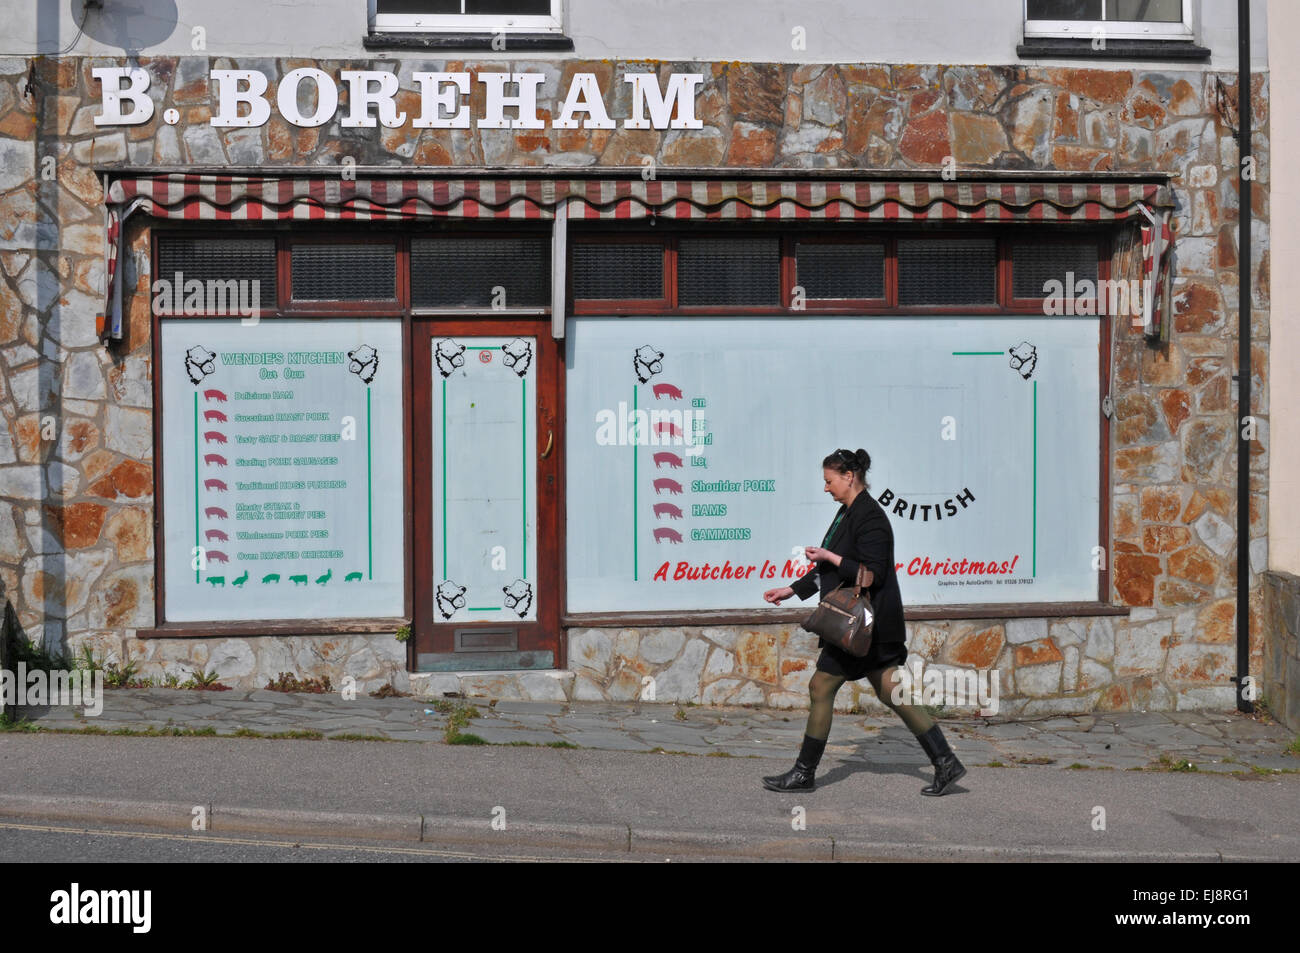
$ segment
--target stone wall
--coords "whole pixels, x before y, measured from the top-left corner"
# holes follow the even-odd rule
[[[944,66],[486,61],[325,62],[186,57],[141,59],[151,76],[156,118],[141,127],[95,130],[99,88],[89,70],[120,60],[0,58],[0,506],[0,585],[26,635],[73,648],[84,641],[145,660],[144,675],[196,665],[215,666],[230,684],[252,685],[290,664],[304,674],[358,674],[374,685],[401,671],[403,652],[392,636],[140,641],[134,633],[153,623],[152,459],[147,231],[137,224],[124,264],[130,320],[122,347],[106,351],[94,337],[104,281],[102,199],[94,165],[337,167],[345,155],[362,166],[641,167],[645,155],[662,167],[939,169],[950,156],[962,170],[1174,171],[1177,270],[1172,341],[1152,346],[1123,321],[1114,321],[1115,417],[1112,426],[1114,602],[1133,607],[1129,617],[910,624],[912,650],[943,665],[1000,669],[1005,700],[1026,711],[1232,706],[1234,661],[1235,445],[1234,439],[1237,283],[1237,145],[1215,100],[1235,97],[1235,74],[1207,71]],[[540,130],[342,129],[338,119],[319,129],[293,128],[276,115],[259,129],[213,129],[208,68],[258,68],[274,78],[308,64],[325,69],[394,68],[400,79],[399,109],[418,114],[415,70],[532,71],[547,75],[539,97]],[[791,626],[569,632],[572,677],[562,680],[574,697],[624,698],[642,675],[655,675],[658,690],[700,700],[802,705],[814,640]],[[1253,90],[1258,174],[1253,194],[1257,254],[1251,306],[1254,340],[1253,410],[1261,423],[1251,465],[1251,671],[1262,670],[1264,609],[1259,578],[1267,557],[1269,219],[1268,78],[1260,75]],[[631,111],[624,72],[649,68],[706,75],[697,103],[703,130],[561,130],[548,125],[574,72],[594,72],[616,121]],[[483,115],[482,85],[472,83],[471,115]],[[180,111],[176,126],[160,119],[169,106]]]
[[[1287,573],[1271,571],[1264,574],[1268,622],[1261,683],[1263,701],[1276,718],[1294,731],[1300,732],[1300,578]]]

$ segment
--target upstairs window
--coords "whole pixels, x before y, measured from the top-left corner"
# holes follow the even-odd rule
[[[1087,39],[1190,40],[1193,35],[1191,19],[1191,0],[1025,0],[1025,36]]]
[[[374,32],[523,33],[562,33],[562,0],[369,0]]]

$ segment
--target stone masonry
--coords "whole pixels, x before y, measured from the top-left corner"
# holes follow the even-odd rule
[[[1238,152],[1230,122],[1215,105],[1235,98],[1235,74],[1206,71],[953,66],[385,60],[368,63],[190,57],[139,59],[152,78],[155,117],[143,126],[95,128],[100,93],[90,69],[121,60],[0,57],[0,591],[23,635],[74,650],[87,641],[112,660],[130,653],[147,677],[214,666],[228,684],[252,689],[281,670],[356,677],[365,690],[388,681],[440,691],[456,686],[533,697],[628,699],[653,675],[659,699],[791,707],[805,704],[816,639],[790,625],[569,631],[569,672],[505,677],[413,676],[404,673],[404,649],[391,635],[139,641],[135,633],[154,624],[151,365],[147,223],[133,221],[124,268],[129,320],[122,346],[106,349],[95,337],[104,288],[104,224],[99,167],[336,167],[348,155],[360,166],[546,168],[623,167],[639,172],[645,155],[662,167],[940,170],[950,156],[959,170],[1168,171],[1175,174],[1176,280],[1171,343],[1150,345],[1123,320],[1113,321],[1112,526],[1113,602],[1133,607],[1129,616],[910,623],[910,647],[935,664],[1000,671],[1004,709],[1028,712],[1232,707],[1234,695],[1235,406],[1231,376],[1236,370]],[[276,115],[260,129],[213,129],[209,68],[256,68],[275,78],[299,67],[395,69],[400,80],[399,109],[419,113],[415,70],[542,71],[538,110],[548,128],[513,130],[344,129],[335,121],[316,130],[291,127]],[[1262,573],[1267,559],[1269,220],[1268,77],[1257,75],[1253,93],[1258,174],[1253,194],[1258,262],[1253,279],[1253,410],[1260,422],[1251,468],[1251,669],[1260,672],[1266,650]],[[697,106],[701,130],[562,130],[548,125],[574,72],[594,72],[615,120],[630,114],[626,71],[703,72]],[[844,705],[873,703],[866,683],[839,697]],[[482,114],[482,86],[472,82],[471,114]],[[176,126],[160,119],[169,106],[181,113]]]

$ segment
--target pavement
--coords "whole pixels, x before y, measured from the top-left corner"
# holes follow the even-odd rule
[[[916,740],[894,716],[836,713],[815,791],[783,794],[762,790],[758,777],[787,770],[798,750],[807,712],[649,703],[538,703],[465,699],[370,698],[257,691],[146,690],[109,690],[97,718],[70,708],[19,709],[28,730],[0,732],[0,817],[190,829],[198,807],[213,831],[620,851],[653,857],[681,852],[774,859],[1039,860],[1300,860],[1300,757],[1285,727],[1233,712],[1100,713],[1013,721],[965,716],[940,719],[952,747],[970,770],[954,793],[938,799],[918,795],[933,773]]]

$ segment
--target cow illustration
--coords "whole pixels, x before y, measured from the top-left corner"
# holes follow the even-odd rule
[[[666,516],[672,519],[681,519],[683,515],[682,510],[673,504],[669,503],[656,503],[653,508],[655,515],[659,518]]]
[[[668,398],[674,400],[682,399],[683,395],[682,391],[674,385],[666,383],[659,383],[654,385],[653,390],[654,398],[659,399]]]
[[[203,481],[205,489],[210,490],[221,491],[223,492],[228,490],[227,486],[223,481],[216,479],[208,479]]]
[[[683,490],[682,485],[676,481],[668,478],[655,479],[653,483],[657,495],[663,490],[667,490],[673,495],[680,495]]]
[[[451,618],[457,610],[464,607],[466,603],[464,596],[466,588],[449,580],[445,580],[439,585],[436,595],[437,608],[445,620]]]
[[[521,379],[525,376],[531,363],[533,354],[531,344],[523,339],[518,337],[502,347],[503,363],[509,368],[513,369]]]
[[[205,454],[203,458],[205,463],[205,465],[223,467],[227,466],[228,462],[226,458],[218,454]]]
[[[229,563],[229,558],[223,551],[208,550],[206,554],[207,560],[212,562]]]
[[[262,584],[279,583],[280,579],[280,574],[276,573],[270,573],[263,576],[262,581],[261,579]]]
[[[186,352],[185,367],[192,384],[198,384],[207,376],[215,372],[215,360],[216,354],[201,346],[193,346]]]
[[[435,351],[435,361],[438,371],[444,379],[450,376],[454,369],[463,366],[464,360],[465,345],[459,344],[451,339],[440,339],[437,343]]]
[[[634,369],[639,382],[644,383],[648,382],[650,378],[662,371],[662,360],[664,354],[649,345],[643,345],[634,354]]]
[[[219,507],[206,507],[204,510],[204,515],[206,518],[219,519],[224,520],[228,518],[228,512]]]
[[[249,577],[249,571],[246,569],[242,575],[232,580],[232,585],[243,588],[242,587],[247,581]]]
[[[306,586],[308,583],[308,577],[305,573],[301,575],[294,575],[289,577],[292,584]]]
[[[206,580],[214,589],[219,585],[224,587],[225,583],[225,579],[224,576],[209,576]]]
[[[349,573],[345,577],[345,582],[358,581],[362,580],[362,574],[359,570]]]
[[[533,590],[529,583],[521,579],[516,579],[511,585],[502,589],[505,595],[504,600],[506,608],[511,609],[522,619],[527,615],[533,600]]]
[[[223,412],[216,410],[205,410],[203,416],[206,423],[219,422],[224,423],[228,422],[228,418]]]
[[[1011,357],[1009,365],[1020,374],[1026,381],[1031,377],[1036,365],[1037,355],[1035,347],[1027,342],[1022,342],[1018,345],[1007,350]]]
[[[656,469],[660,468],[662,464],[666,464],[674,469],[683,467],[683,462],[680,456],[671,452],[656,452],[653,456]]]
[[[673,436],[683,436],[683,432],[677,424],[670,421],[661,421],[655,423],[653,428],[654,432],[661,435],[666,434]]]
[[[205,444],[206,443],[216,442],[223,445],[227,443],[227,439],[223,433],[216,431],[208,431],[203,434]]]
[[[675,530],[667,527],[656,528],[653,532],[656,543],[667,540],[673,543],[681,543],[683,540],[682,536]]]
[[[326,573],[316,578],[315,582],[319,585],[324,585],[328,583],[332,577],[332,566]]]
[[[378,364],[378,354],[371,346],[363,344],[357,348],[348,352],[348,370],[359,377],[362,382],[368,385],[372,382],[377,372]]]
[[[215,389],[203,390],[203,395],[206,401],[226,402],[228,398],[223,391]]]
[[[215,529],[211,529],[204,532],[205,539],[209,542],[215,541],[228,542],[230,537],[223,531]]]

